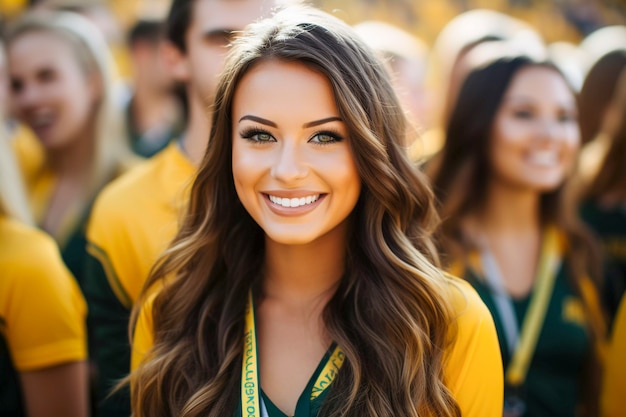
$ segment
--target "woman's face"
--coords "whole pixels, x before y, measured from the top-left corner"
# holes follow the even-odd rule
[[[573,165],[580,140],[580,135],[577,120],[577,109],[574,95],[560,74],[550,68],[538,66],[530,66],[522,69],[514,76],[503,98],[503,102],[496,114],[491,134],[490,162],[492,167],[492,180],[517,188],[541,192],[552,191],[562,184]]]
[[[93,114],[99,93],[94,77],[87,77],[70,46],[57,35],[41,31],[24,33],[10,43],[8,50],[9,73],[11,82],[12,108],[18,118],[33,130],[46,149],[60,149],[85,136],[89,125],[93,120]]]
[[[236,191],[244,207],[265,232],[268,238],[278,243],[291,245],[310,243],[335,230],[345,230],[346,221],[355,206],[360,194],[361,183],[352,154],[347,126],[340,117],[331,86],[326,77],[300,63],[273,60],[259,63],[244,75],[235,92],[232,112],[233,120],[233,143],[232,166]]]

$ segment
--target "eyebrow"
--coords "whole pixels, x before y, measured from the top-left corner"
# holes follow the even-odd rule
[[[340,117],[336,116],[326,118],[317,120],[305,123],[302,128],[308,128],[318,126],[330,122],[337,121],[341,122],[342,120]],[[278,127],[277,124],[269,120],[259,117],[251,115],[245,115],[239,119],[239,123],[245,120],[249,120],[257,122],[266,125],[276,128]]]
[[[206,30],[202,33],[202,37],[206,39],[212,39],[210,38],[220,37],[224,36],[229,37],[233,35],[238,31],[234,29],[222,28],[224,29],[212,29]]]
[[[533,97],[529,96],[521,95],[513,96],[503,98],[503,102],[514,104],[529,104],[534,105],[535,101]],[[573,99],[569,99],[566,101],[562,101],[556,103],[559,105],[565,107],[576,107],[576,101]]]

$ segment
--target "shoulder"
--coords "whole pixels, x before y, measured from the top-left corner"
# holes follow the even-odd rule
[[[624,396],[626,396],[626,357],[623,355],[626,350],[626,294],[622,299],[613,329],[611,342],[606,363],[603,384],[603,389],[601,399],[601,406],[603,414],[607,417],[615,417],[623,415],[624,407]]]
[[[109,216],[122,215],[127,211],[142,204],[152,204],[157,197],[167,190],[168,185],[162,182],[168,180],[168,171],[174,166],[182,163],[177,160],[183,158],[174,143],[156,155],[149,159],[142,161],[108,184],[99,194],[94,204],[92,218],[98,218],[102,217],[107,220]]]
[[[11,271],[22,270],[26,275],[25,279],[32,276],[26,272],[38,272],[52,274],[56,271],[65,269],[61,259],[59,249],[55,241],[45,233],[33,227],[21,224],[19,222],[5,218],[0,218],[0,236],[2,237],[0,245],[0,260],[4,270],[10,269]]]
[[[466,281],[447,274],[448,282],[448,295],[453,311],[453,320],[466,324],[479,324],[484,321],[492,322],[492,317],[490,312],[474,288]]]
[[[448,285],[447,290],[452,311],[450,334],[451,343],[445,355],[445,381],[460,407],[463,416],[471,417],[502,416],[503,368],[496,330],[491,314],[477,293],[468,282],[448,275]]]
[[[159,159],[150,159],[141,162],[132,167],[112,181],[101,191],[96,201],[95,205],[108,207],[114,202],[118,201],[122,198],[137,196],[136,192],[151,187],[154,181],[153,175],[158,169],[159,163]]]
[[[86,354],[86,344],[84,323],[86,314],[86,305],[75,280],[64,264],[55,242],[41,231],[3,219],[0,222],[0,268],[3,272],[0,276],[0,315],[4,323],[4,331],[16,368],[20,370],[31,370],[69,361],[85,359]]]
[[[90,230],[97,226],[106,227],[119,222],[124,222],[130,213],[141,209],[143,205],[150,204],[161,191],[157,180],[166,156],[163,151],[152,158],[141,162],[108,184],[99,194],[94,203],[90,217],[89,224]],[[91,230],[88,234],[92,234]]]

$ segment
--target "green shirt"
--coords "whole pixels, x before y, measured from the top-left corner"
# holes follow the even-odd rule
[[[319,396],[312,400],[310,398],[312,390],[319,376],[335,348],[335,343],[329,349],[321,360],[302,393],[298,399],[295,412],[297,417],[314,417],[318,415],[320,409],[332,386],[332,382],[328,388],[321,392]],[[266,408],[269,417],[293,417],[286,414],[277,407],[265,393],[261,389],[261,396]],[[234,417],[242,417],[241,410],[239,406]]]
[[[555,281],[553,293],[547,310],[545,320],[529,368],[523,389],[527,411],[523,417],[571,417],[576,415],[576,409],[582,397],[582,384],[584,369],[590,352],[590,343],[586,328],[586,322],[582,300],[574,294],[567,277],[567,268],[561,266]],[[467,269],[464,276],[475,288],[492,314],[498,335],[504,368],[508,366],[512,356],[508,349],[504,334],[503,323],[491,292],[484,279],[480,278],[474,271]],[[530,302],[530,294],[524,298],[513,299],[514,311],[520,329]]]
[[[592,201],[586,201],[581,206],[580,213],[583,220],[595,233],[600,240],[605,258],[605,287],[602,292],[602,302],[607,308],[611,318],[615,316],[622,295],[626,289],[626,208],[622,206],[603,207]]]

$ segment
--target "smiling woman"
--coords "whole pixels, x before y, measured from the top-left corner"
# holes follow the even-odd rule
[[[498,58],[471,72],[462,86],[447,127],[446,141],[441,154],[431,167],[434,187],[440,202],[443,221],[440,241],[447,267],[454,273],[465,277],[477,290],[493,314],[499,336],[507,390],[505,405],[506,416],[573,416],[580,409],[592,416],[597,403],[600,349],[605,335],[592,278],[599,279],[594,247],[590,239],[580,227],[570,205],[564,203],[564,186],[573,169],[580,141],[575,95],[562,74],[551,63],[535,62],[524,55]],[[580,392],[585,392],[587,397],[581,400]]]
[[[192,188],[189,206],[180,232],[153,271],[134,314],[133,371],[130,378],[135,416],[298,416],[436,416],[501,417],[502,378],[496,335],[491,316],[471,287],[439,270],[430,235],[437,221],[430,188],[402,151],[407,122],[384,67],[346,24],[317,10],[296,8],[278,13],[274,18],[252,25],[233,47],[217,91],[209,145]]]
[[[72,13],[48,12],[39,11],[26,14],[12,23],[5,34],[11,89],[11,105],[18,119],[34,132],[45,155],[43,163],[37,166],[22,168],[31,206],[37,225],[55,238],[62,250],[63,259],[81,285],[85,253],[84,225],[92,202],[99,190],[124,169],[130,154],[122,122],[122,113],[115,103],[113,79],[114,71],[113,62],[104,39],[97,27],[81,16]]]
[[[345,241],[348,216],[355,206],[360,192],[360,179],[352,155],[347,127],[340,117],[329,80],[323,75],[298,62],[286,63],[275,59],[259,64],[243,76],[233,100],[233,120],[239,120],[233,127],[233,176],[238,196],[249,214],[268,236],[266,243],[310,243],[323,236],[332,240],[334,235]]]

